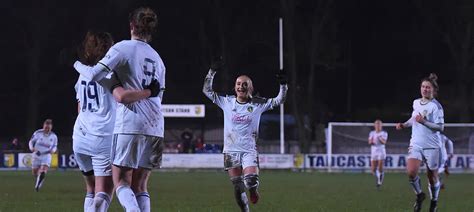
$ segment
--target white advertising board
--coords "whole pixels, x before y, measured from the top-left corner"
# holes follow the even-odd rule
[[[200,118],[205,117],[205,105],[201,104],[192,105],[190,104],[163,104],[161,110],[164,116],[164,117],[168,117],[189,118]]]

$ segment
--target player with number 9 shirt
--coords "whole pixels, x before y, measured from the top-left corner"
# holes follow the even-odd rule
[[[74,126],[73,137],[73,145],[74,155],[79,167],[83,174],[86,185],[86,195],[84,201],[84,211],[107,211],[113,191],[113,185],[110,158],[110,152],[112,141],[113,130],[116,116],[116,103],[114,98],[123,103],[131,103],[149,97],[151,93],[149,89],[141,90],[124,90],[117,78],[115,74],[111,73],[99,81],[91,81],[80,75],[75,86],[76,94],[76,98],[78,102],[78,115]],[[110,34],[105,32],[101,32],[89,31],[86,35],[79,52],[80,61],[87,65],[94,65],[102,58],[113,44],[113,40]]]
[[[150,197],[147,189],[148,179],[152,168],[161,166],[161,158],[163,146],[164,126],[164,119],[161,110],[161,105],[165,83],[165,67],[158,53],[148,44],[151,40],[157,24],[157,16],[151,8],[138,8],[130,14],[129,21],[131,40],[124,40],[112,46],[104,58],[91,68],[77,61],[74,65],[75,69],[83,76],[93,81],[101,79],[114,70],[124,89],[142,90],[148,87],[152,90],[152,97],[130,104],[118,104],[111,155],[113,180],[116,188],[116,193],[120,203],[128,211],[150,211]],[[154,82],[157,86],[149,87]]]

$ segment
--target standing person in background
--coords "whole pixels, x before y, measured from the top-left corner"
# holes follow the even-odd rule
[[[51,154],[55,153],[57,149],[58,139],[55,133],[52,132],[53,124],[51,119],[46,119],[43,124],[43,128],[38,130],[33,133],[32,137],[29,142],[29,148],[32,153],[32,173],[36,180],[35,187],[37,193],[42,186],[45,179],[46,174],[51,164]]]
[[[422,206],[425,196],[421,188],[421,181],[418,172],[423,161],[426,165],[427,169],[427,175],[429,183],[429,189],[431,198],[430,211],[436,211],[440,187],[440,182],[438,176],[438,169],[443,165],[441,161],[442,157],[441,142],[439,138],[440,134],[444,129],[444,114],[443,107],[435,98],[439,89],[436,75],[432,73],[427,77],[422,79],[420,87],[421,98],[417,99],[413,101],[413,108],[412,117],[404,123],[398,123],[395,129],[400,130],[408,127],[412,127],[411,139],[410,141],[407,164],[407,172],[410,183],[416,195],[416,200],[414,206],[414,211],[417,212],[421,211]]]
[[[8,150],[12,152],[19,152],[23,151],[23,147],[19,141],[16,137],[12,139],[11,143],[7,146],[6,150]]]
[[[450,173],[449,172],[448,165],[448,161],[453,158],[453,154],[454,146],[453,141],[448,138],[445,134],[440,134],[440,136],[442,147],[442,165],[439,169],[438,171],[439,179],[441,182],[441,189],[445,189],[445,185],[442,174],[445,173],[447,177]]]
[[[112,138],[116,115],[116,103],[114,99],[121,103],[128,104],[149,97],[152,93],[150,89],[138,90],[124,90],[114,73],[111,73],[98,82],[87,80],[84,76],[80,75],[75,86],[76,96],[78,103],[78,115],[74,126],[73,135],[73,147],[75,158],[81,171],[83,172],[87,192],[84,201],[84,211],[107,211],[112,198],[113,188],[110,154],[112,143]],[[113,44],[113,40],[110,33],[89,31],[86,35],[79,54],[80,60],[84,65],[95,65],[106,53]],[[151,84],[151,88],[158,85]]]
[[[193,153],[194,150],[192,144],[192,140],[194,136],[190,129],[186,128],[182,133],[181,135],[183,150],[182,154],[183,153]]]
[[[376,187],[378,188],[382,185],[384,177],[384,173],[383,169],[386,156],[386,152],[385,145],[388,139],[388,133],[382,130],[382,126],[383,124],[381,120],[377,119],[374,123],[374,130],[369,133],[368,144],[371,145],[371,169],[373,174],[376,178]]]
[[[152,168],[159,168],[161,164],[164,138],[164,119],[161,109],[161,104],[165,87],[165,67],[159,54],[148,44],[151,40],[157,24],[157,16],[153,10],[149,8],[142,7],[135,10],[130,14],[128,24],[130,28],[131,40],[124,40],[112,46],[105,56],[94,67],[86,66],[78,61],[73,65],[79,73],[91,81],[96,81],[101,79],[112,71],[116,73],[124,89],[142,90],[147,88],[158,91],[156,97],[147,98],[131,104],[118,104],[111,155],[113,179],[119,201],[126,211],[140,211],[145,212],[150,211],[150,196],[148,192],[148,181]],[[151,88],[152,84],[157,84]]]
[[[254,97],[253,92],[254,88],[251,80],[248,76],[242,75],[236,79],[234,89],[236,96],[222,96],[213,91],[212,86],[214,76],[222,64],[221,60],[211,64],[211,68],[206,76],[203,88],[203,92],[211,101],[222,109],[224,113],[224,164],[234,188],[234,195],[237,203],[242,211],[249,211],[248,199],[246,193],[246,187],[249,191],[250,195],[250,201],[254,204],[258,203],[259,197],[258,188],[259,182],[258,153],[256,143],[258,139],[258,133],[261,114],[266,111],[278,106],[285,101],[287,90],[287,80],[283,73],[279,73],[280,89],[277,97],[268,99],[259,97]]]

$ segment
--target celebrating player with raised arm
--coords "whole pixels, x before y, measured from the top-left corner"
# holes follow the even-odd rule
[[[413,101],[413,108],[412,117],[404,123],[398,123],[395,127],[399,130],[412,126],[412,132],[408,154],[407,169],[407,173],[411,184],[417,196],[413,211],[421,211],[422,203],[426,195],[422,192],[420,179],[418,173],[420,167],[423,161],[427,167],[427,175],[429,182],[429,188],[431,199],[430,211],[436,211],[438,198],[440,187],[440,182],[438,176],[438,169],[443,165],[441,160],[442,156],[441,145],[439,135],[444,129],[444,112],[440,103],[435,99],[438,89],[437,76],[433,73],[421,80],[421,85],[420,90],[422,98],[417,99]]]
[[[36,180],[35,186],[35,190],[38,192],[42,185],[44,181],[48,168],[51,164],[51,154],[56,152],[58,139],[56,135],[52,130],[53,125],[51,119],[46,119],[43,124],[43,128],[38,130],[34,132],[32,137],[29,142],[29,148],[33,154],[32,155],[32,173]]]
[[[156,81],[157,85],[154,89],[160,92],[156,97],[149,98],[130,104],[118,104],[111,155],[113,180],[116,188],[116,194],[122,206],[128,211],[150,211],[150,198],[147,188],[149,176],[153,167],[160,168],[164,137],[164,119],[161,110],[161,105],[165,83],[165,68],[159,54],[146,42],[150,42],[157,23],[157,17],[151,8],[138,8],[130,14],[129,21],[131,40],[122,41],[112,46],[105,56],[95,66],[90,67],[77,62],[73,65],[81,75],[93,81],[101,79],[113,70],[117,75],[124,89],[142,90]]]
[[[110,203],[113,190],[113,186],[110,157],[113,131],[115,121],[116,107],[116,103],[113,98],[128,103],[149,97],[151,93],[150,89],[140,90],[124,90],[121,86],[116,76],[112,72],[98,82],[87,80],[84,76],[80,75],[75,87],[79,113],[74,126],[73,137],[73,148],[76,160],[84,176],[87,191],[84,203],[84,211],[107,211]],[[84,39],[80,56],[82,63],[86,65],[94,65],[102,58],[113,44],[113,40],[109,33],[88,31]]]
[[[376,185],[378,189],[382,185],[384,177],[383,167],[386,156],[385,144],[386,144],[388,137],[388,133],[382,130],[382,124],[383,124],[381,120],[377,119],[374,123],[374,130],[369,133],[368,144],[371,145],[371,169],[373,174],[376,178]]]
[[[248,201],[245,188],[249,189],[251,202],[256,204],[259,198],[258,188],[259,184],[258,151],[257,153],[256,143],[258,139],[258,133],[261,114],[283,103],[286,97],[287,89],[287,83],[284,75],[279,75],[280,83],[280,90],[277,97],[268,99],[252,96],[254,88],[251,79],[247,76],[243,75],[236,78],[234,89],[236,96],[223,96],[219,95],[213,91],[212,86],[214,76],[222,64],[221,62],[214,62],[205,79],[203,88],[203,92],[209,99],[223,110],[224,114],[224,165],[234,186],[234,193],[237,203],[242,211],[249,211]]]

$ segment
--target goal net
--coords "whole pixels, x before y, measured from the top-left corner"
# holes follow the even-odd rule
[[[326,165],[329,170],[356,170],[365,171],[369,170],[370,164],[370,147],[368,144],[368,135],[373,129],[373,123],[357,123],[336,122],[329,123],[327,141],[327,158]],[[454,156],[448,163],[452,171],[457,172],[474,172],[474,124],[453,124],[447,123],[445,126],[444,134],[454,142]],[[385,168],[395,170],[404,170],[406,166],[407,155],[411,134],[411,128],[399,131],[395,129],[396,123],[383,123],[383,130],[388,133],[388,140],[386,146],[387,157],[385,161]]]

